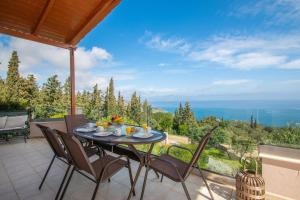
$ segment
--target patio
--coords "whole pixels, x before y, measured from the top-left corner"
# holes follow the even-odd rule
[[[39,185],[52,156],[52,152],[45,139],[30,139],[26,145],[22,140],[9,143],[0,144],[0,192],[1,200],[15,200],[26,199],[30,200],[41,199],[45,200],[50,199],[54,199],[56,193],[67,166],[56,159],[53,167],[52,167],[41,191],[37,190]],[[171,199],[175,200],[187,199],[181,186],[176,183],[165,178],[162,184],[156,177],[154,173],[149,172],[147,187],[145,192],[144,199],[148,200],[153,199]],[[115,199],[126,199],[129,191],[129,182],[127,169],[124,169],[113,177],[110,183],[106,182],[100,185],[98,194],[96,199],[108,200]],[[76,200],[85,199],[90,199],[94,188],[95,184],[79,174],[75,173],[73,178],[69,186],[64,199],[72,199]],[[195,175],[191,175],[188,179],[186,183],[192,199],[210,199],[208,192],[203,182],[199,176]],[[234,199],[235,193],[232,187],[208,181],[213,193],[215,200],[228,199]],[[142,185],[143,176],[145,171],[143,169],[136,188],[137,195],[131,199],[139,199]],[[132,161],[133,174],[137,169],[137,163]]]

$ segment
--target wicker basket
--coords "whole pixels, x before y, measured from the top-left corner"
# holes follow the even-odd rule
[[[256,164],[256,171],[248,170],[245,169],[237,174],[236,177],[236,199],[239,200],[265,200],[265,183],[263,177],[257,174],[257,161]]]

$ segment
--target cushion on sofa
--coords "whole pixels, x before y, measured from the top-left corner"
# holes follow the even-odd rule
[[[25,127],[26,123],[27,119],[28,121],[28,116],[26,115],[23,115],[19,116],[11,116],[7,117],[7,121],[5,125],[5,129],[12,128],[16,128]]]
[[[5,126],[7,120],[7,116],[2,116],[4,117],[0,117],[0,129],[3,129]]]

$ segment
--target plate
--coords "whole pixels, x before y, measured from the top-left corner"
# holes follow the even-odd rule
[[[108,136],[114,134],[112,132],[104,131],[102,132],[98,132],[93,134],[93,136],[97,136],[102,137]]]
[[[88,127],[84,128],[77,128],[76,130],[77,132],[81,132],[85,133],[92,132],[96,130],[96,128],[92,127]]]
[[[139,138],[149,138],[153,136],[153,135],[154,134],[150,133],[138,132],[140,133],[136,133],[132,135],[132,137]]]

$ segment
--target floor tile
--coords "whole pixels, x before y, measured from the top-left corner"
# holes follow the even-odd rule
[[[52,200],[55,196],[67,168],[66,164],[58,160],[55,161],[46,179],[42,189],[38,191],[38,187],[47,169],[53,155],[49,146],[44,139],[30,139],[27,144],[22,143],[0,144],[0,200]],[[144,200],[185,200],[186,196],[180,183],[176,183],[165,177],[162,183],[159,178],[157,178],[154,172],[150,171],[148,176],[144,198]],[[102,200],[127,199],[130,188],[128,169],[125,168],[111,178],[111,182],[106,181],[100,184],[96,198],[98,200]],[[96,184],[85,177],[75,172],[65,195],[64,200],[83,200],[91,198]],[[191,175],[186,182],[187,187],[193,200],[209,199],[209,193],[202,180],[199,176]],[[209,184],[216,200],[233,199],[234,193],[232,189],[220,184],[209,182]],[[140,198],[145,171],[143,167],[135,189],[137,195],[131,198],[137,200]],[[133,177],[135,176],[138,166],[137,162],[131,161]]]

